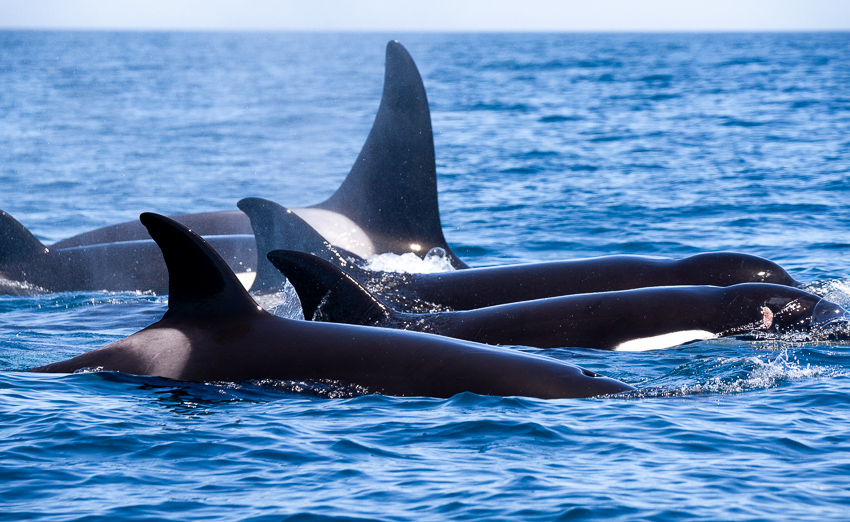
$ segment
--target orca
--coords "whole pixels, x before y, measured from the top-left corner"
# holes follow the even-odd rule
[[[430,313],[399,313],[369,292],[351,276],[329,262],[307,253],[283,250],[269,252],[268,258],[286,277],[296,290],[306,319],[331,322],[395,328],[433,333],[455,338],[495,345],[521,345],[541,348],[576,347],[624,351],[638,351],[671,347],[688,342],[752,332],[784,332],[806,330],[825,321],[823,310],[830,310],[829,320],[847,316],[841,307],[798,289],[765,283],[745,283],[727,287],[705,286],[659,287],[566,296],[512,303],[470,310]]]
[[[78,291],[148,291],[160,294],[168,291],[167,270],[157,245],[149,239],[57,249],[45,246],[15,219],[6,212],[0,211],[0,276],[0,294],[31,294],[47,292]],[[248,243],[243,235],[208,236],[207,240],[219,253],[233,270],[240,273],[244,284],[250,286],[254,276],[241,260],[256,253],[253,243]]]
[[[253,300],[224,261],[203,238],[171,219],[145,212],[140,219],[160,248],[169,274],[169,308],[160,321],[128,337],[70,359],[27,370],[35,372],[68,373],[84,370],[111,371],[189,381],[238,381],[258,379],[331,382],[343,386],[352,386],[364,392],[403,396],[449,397],[464,392],[491,395],[549,398],[577,398],[632,391],[634,387],[556,359],[422,333],[359,326],[319,323],[280,318],[263,311]]]
[[[391,274],[363,269],[361,259],[351,253],[333,246],[294,213],[273,202],[258,198],[244,198],[237,205],[251,219],[260,258],[275,250],[293,250],[313,254],[340,267],[382,299],[403,311],[467,310],[514,302],[577,294],[617,291],[648,287],[690,285],[730,286],[741,283],[769,283],[786,286],[799,286],[798,282],[777,264],[756,256],[733,253],[703,253],[680,259],[619,255],[587,259],[509,265],[423,274]],[[270,262],[260,260],[253,288],[270,291],[283,285],[286,279]]]
[[[429,107],[422,79],[413,60],[405,48],[398,41],[390,41],[386,48],[385,75],[382,98],[370,133],[350,171],[336,192],[323,202],[308,207],[292,209],[331,243],[363,257],[389,252],[399,254],[410,252],[423,256],[433,247],[443,248],[455,268],[467,267],[451,250],[444,237],[439,215],[435,157]],[[244,235],[245,251],[253,250],[252,230],[248,218],[241,212],[235,210],[175,215],[171,217],[202,235]],[[148,239],[147,231],[136,221],[101,228],[53,243],[52,249]],[[244,266],[252,268],[258,259],[249,256],[239,260]]]

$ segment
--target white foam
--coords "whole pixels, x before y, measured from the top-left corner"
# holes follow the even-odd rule
[[[649,337],[634,339],[624,342],[615,347],[613,351],[626,351],[635,352],[652,350],[669,348],[693,341],[702,340],[707,340],[717,338],[716,334],[702,330],[688,330],[668,333]]]
[[[801,289],[807,292],[823,297],[829,301],[845,308],[850,307],[850,280],[846,279],[833,279],[831,280],[818,281],[804,285]]]
[[[683,388],[682,392],[686,394],[699,393],[740,393],[748,390],[773,388],[777,385],[777,381],[805,379],[831,375],[836,372],[826,367],[806,365],[802,365],[794,358],[790,358],[787,350],[782,350],[776,358],[772,360],[760,357],[750,357],[745,360],[755,366],[746,377],[729,382],[717,377],[713,378],[705,383]]]
[[[28,283],[24,281],[11,280],[0,277],[0,287],[3,295],[20,296],[31,296],[40,294],[49,293],[49,291],[45,289]]]
[[[450,271],[455,270],[445,252],[442,248],[436,247],[430,250],[426,255],[424,259],[411,252],[399,255],[390,253],[386,253],[373,256],[367,259],[363,267],[369,270],[398,273],[433,273]]]

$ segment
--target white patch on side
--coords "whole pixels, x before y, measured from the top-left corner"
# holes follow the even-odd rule
[[[331,244],[349,251],[365,259],[377,254],[373,244],[367,233],[353,221],[347,217],[331,211],[312,208],[299,208],[291,211],[305,221],[327,240]]]
[[[250,289],[256,277],[256,272],[239,272],[235,274],[235,275],[246,290]]]
[[[714,333],[702,330],[688,330],[684,331],[673,332],[649,337],[630,340],[622,343],[614,348],[615,351],[643,351],[668,348],[692,341],[713,339],[718,336]]]

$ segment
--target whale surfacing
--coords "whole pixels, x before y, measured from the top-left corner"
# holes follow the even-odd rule
[[[255,379],[276,379],[286,381],[328,381],[389,395],[447,397],[464,392],[492,395],[550,398],[576,398],[618,393],[635,389],[629,385],[555,359],[421,333],[347,325],[318,323],[280,318],[267,313],[256,304],[221,257],[201,237],[171,219],[154,214],[143,214],[140,219],[160,248],[168,270],[169,306],[162,320],[126,338],[67,360],[43,366],[28,371],[68,373],[90,368],[191,381],[237,381]]]
[[[671,347],[687,342],[756,331],[777,332],[804,329],[812,325],[818,309],[829,309],[831,316],[846,314],[838,305],[825,302],[819,297],[791,287],[761,283],[746,283],[727,287],[707,286],[681,286],[657,287],[573,295],[504,304],[464,311],[445,311],[434,313],[408,313],[396,311],[370,292],[354,278],[334,265],[315,256],[301,252],[279,250],[268,253],[268,258],[286,277],[296,290],[306,319],[422,331],[462,339],[496,345],[521,345],[541,348],[578,347],[626,351],[639,351]]]
[[[424,85],[415,63],[405,48],[398,41],[389,41],[386,48],[385,77],[382,97],[372,128],[353,166],[337,191],[325,201],[308,207],[292,209],[331,243],[364,258],[383,253],[401,254],[411,252],[423,257],[433,246],[445,249],[453,265],[459,268],[467,266],[451,251],[444,237],[439,215],[435,157],[430,112]],[[235,210],[172,215],[171,217],[201,235],[252,235],[252,227],[244,213]],[[137,221],[104,227],[62,240],[51,245],[52,249],[148,239],[147,230]],[[247,258],[240,261],[252,267],[257,258]],[[246,248],[253,248],[253,239],[245,239],[251,242]]]
[[[703,285],[726,286],[749,282],[796,286],[797,282],[780,266],[768,260],[751,255],[734,253],[704,253],[681,259],[656,258],[628,255],[615,255],[589,259],[519,264],[431,273],[406,274],[399,276],[362,269],[363,260],[333,245],[294,212],[271,201],[258,198],[244,198],[237,205],[250,219],[255,234],[258,256],[256,281],[253,289],[271,290],[282,287],[285,281],[283,275],[264,256],[275,250],[290,250],[312,254],[340,268],[401,310],[442,309],[467,310],[515,302],[577,294],[628,290],[646,287]]]

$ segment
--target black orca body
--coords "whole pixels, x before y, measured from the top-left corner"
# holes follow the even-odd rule
[[[149,291],[160,294],[168,292],[168,274],[158,246],[151,239],[57,249],[46,247],[25,228],[7,213],[0,211],[0,294],[26,294],[48,292],[100,290],[113,291]],[[248,268],[240,264],[243,258],[257,255],[252,243],[248,244],[244,235],[210,236],[206,239],[216,249],[233,271],[240,273],[248,272]]]
[[[352,277],[330,263],[310,254],[280,250],[269,253],[268,258],[286,277],[297,291],[306,319],[423,331],[455,338],[498,345],[522,345],[542,348],[577,347],[630,351],[664,348],[688,342],[755,331],[776,332],[803,330],[826,318],[822,311],[830,312],[829,319],[846,316],[839,306],[797,289],[772,284],[748,283],[726,287],[706,286],[659,287],[620,291],[573,295],[506,304],[471,310],[418,314],[396,312],[370,293]]]
[[[624,255],[588,259],[511,265],[424,274],[389,274],[365,270],[358,267],[356,257],[329,244],[294,213],[272,202],[258,198],[245,198],[237,204],[252,220],[260,260],[253,289],[274,289],[284,285],[284,277],[271,263],[262,260],[262,256],[274,250],[293,250],[313,254],[340,267],[392,305],[407,311],[441,310],[466,310],[508,303],[567,295],[625,290],[647,287],[689,285],[727,286],[751,282],[793,286],[799,285],[785,270],[770,261],[751,255],[731,253],[705,253],[681,259],[671,259]]]
[[[406,49],[398,42],[392,41],[387,44],[383,95],[372,129],[350,172],[337,191],[326,201],[312,206],[293,210],[333,244],[363,257],[388,252],[400,254],[413,251],[421,256],[434,247],[443,248],[448,254],[454,266],[460,268],[467,266],[451,252],[443,235],[438,206],[435,157],[429,108],[424,86],[415,64]],[[251,224],[242,211],[228,211],[174,215],[173,218],[201,235],[245,235],[245,251],[254,249]],[[57,249],[89,245],[148,239],[147,230],[136,221],[97,229],[55,243],[50,248]],[[239,260],[244,266],[254,268],[257,257],[247,257]]]
[[[283,319],[264,312],[252,300],[228,266],[201,237],[166,217],[145,213],[140,218],[162,250],[169,275],[169,309],[160,321],[120,341],[67,360],[36,368],[29,371],[65,373],[86,369],[113,371],[191,381],[232,381],[261,379],[332,381],[345,386],[356,386],[367,392],[406,396],[448,397],[466,391],[480,394],[550,398],[585,397],[629,391],[633,387],[554,359],[414,332]]]

